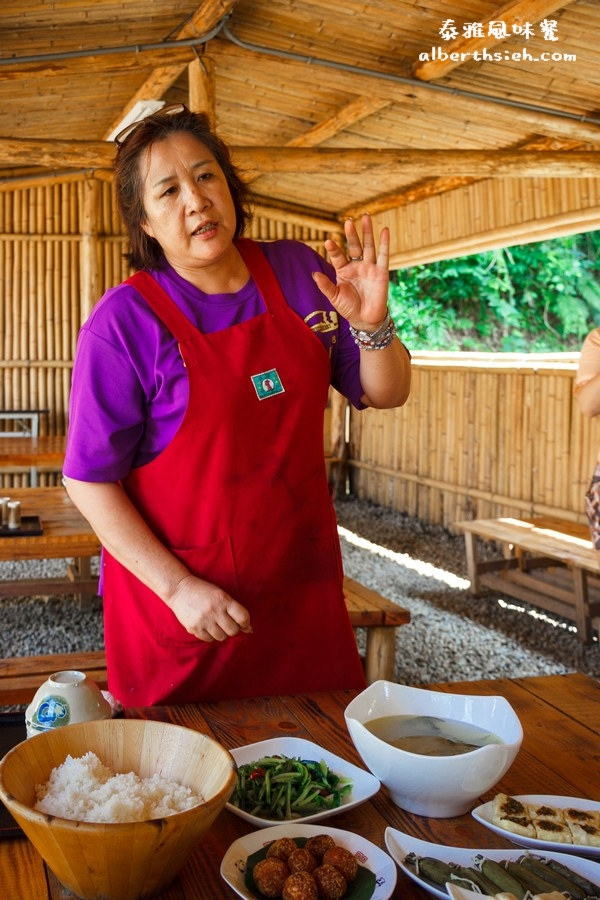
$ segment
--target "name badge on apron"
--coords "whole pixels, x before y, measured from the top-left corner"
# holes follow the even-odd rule
[[[285,391],[276,369],[272,369],[252,376],[250,376],[259,400],[262,400]]]

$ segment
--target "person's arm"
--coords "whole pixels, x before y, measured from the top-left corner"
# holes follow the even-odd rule
[[[320,289],[336,309],[356,331],[375,332],[382,326],[386,317],[389,279],[389,232],[387,228],[382,229],[379,250],[376,248],[370,216],[365,214],[362,219],[363,239],[362,245],[352,220],[345,222],[349,258],[334,240],[327,240],[325,245],[336,272],[336,285],[323,272],[314,272],[313,278]],[[389,345],[381,349],[360,349],[360,378],[364,392],[363,403],[376,408],[390,408],[403,405],[409,397],[411,381],[411,362],[409,353],[396,335]]]
[[[575,394],[579,406],[582,413],[589,417],[594,417],[600,414],[600,371],[598,374],[586,382],[578,385]]]
[[[360,360],[360,379],[365,393],[362,399],[365,405],[382,409],[398,407],[405,404],[410,393],[411,379],[411,361],[409,353],[400,340],[396,337],[389,347],[381,350],[369,351],[361,351]]]
[[[241,631],[251,632],[250,619],[246,609],[217,586],[193,575],[186,567],[154,534],[118,483],[110,482],[94,483],[65,478],[65,485],[70,498],[90,524],[105,549],[119,562],[162,599],[189,633],[204,641],[223,640]]]
[[[600,329],[594,329],[586,338],[582,347],[578,369],[575,381],[574,394],[582,413],[590,418],[600,414]]]

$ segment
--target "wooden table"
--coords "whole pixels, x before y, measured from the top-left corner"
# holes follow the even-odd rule
[[[0,437],[0,468],[17,467],[61,467],[64,460],[66,441],[66,437],[62,435],[24,436],[13,436],[5,435]]]
[[[13,471],[25,468],[29,470],[30,486],[36,488],[39,470],[61,470],[64,460],[66,441],[66,437],[58,435],[31,436],[21,435],[16,436],[5,434],[0,436],[0,470],[8,470]]]
[[[600,752],[600,682],[580,674],[574,674],[430,686],[435,690],[470,694],[502,695],[513,705],[524,727],[524,742],[515,762],[496,787],[480,798],[485,803],[500,789],[512,794],[545,793],[599,800],[598,763]],[[128,711],[128,716],[173,721],[212,735],[228,748],[279,736],[294,736],[309,739],[362,767],[345,725],[343,711],[355,692],[345,691],[328,694],[279,697]],[[331,826],[357,832],[384,849],[384,831],[387,825],[440,844],[476,848],[511,848],[515,847],[479,824],[468,814],[450,819],[430,819],[410,814],[392,805],[384,786],[373,799],[354,809],[325,820]],[[161,900],[232,900],[234,894],[219,874],[221,859],[232,842],[254,828],[225,809],[182,871],[176,882],[160,895]],[[4,900],[65,900],[69,897],[45,867],[37,852],[25,838],[13,838],[0,841],[0,881]],[[431,897],[398,870],[398,881],[392,897],[425,899]]]
[[[454,523],[464,532],[467,564],[472,593],[477,596],[484,586],[519,599],[575,622],[579,639],[585,643],[592,643],[594,628],[600,628],[600,555],[593,549],[588,526],[548,516],[518,518],[479,519]],[[493,541],[502,546],[502,553],[495,559],[479,560],[478,545],[479,540]]]
[[[90,559],[100,554],[100,543],[89,525],[70,500],[63,487],[9,489],[5,494],[12,499],[20,501],[22,515],[39,515],[44,534],[25,536],[0,536],[0,561],[73,558],[74,562],[69,565],[65,578],[20,579],[0,581],[0,596],[72,593],[83,598],[87,595],[95,595],[97,591],[97,578],[92,577],[90,571]]]

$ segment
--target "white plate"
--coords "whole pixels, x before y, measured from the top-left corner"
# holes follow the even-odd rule
[[[492,811],[493,803],[490,801],[472,810],[472,814],[475,819],[486,827],[517,845],[531,849],[550,850],[600,860],[600,848],[576,844],[567,844],[559,842],[544,841],[515,834],[495,824],[492,820]],[[600,802],[578,798],[555,795],[536,795],[519,795],[514,798],[525,803],[553,806],[563,809],[569,807],[593,811],[600,811]]]
[[[451,898],[451,900],[481,900],[482,896],[480,892],[476,892],[468,890],[458,885],[447,882],[446,887]]]
[[[344,798],[338,808],[325,810],[293,820],[305,823],[316,821],[353,808],[364,802],[378,792],[381,782],[369,772],[356,766],[311,742],[300,738],[283,737],[263,741],[237,748],[230,751],[238,765],[251,763],[265,756],[281,755],[290,758],[298,758],[305,760],[324,761],[330,770],[340,777],[349,778],[352,782],[352,791]],[[229,802],[226,807],[247,821],[260,828],[266,828],[276,824],[281,825],[286,823],[279,820],[266,819],[251,815]]]
[[[523,854],[523,850],[468,849],[437,844],[415,838],[398,830],[388,827],[385,833],[385,843],[390,854],[401,869],[415,882],[430,893],[442,900],[448,900],[448,894],[441,889],[436,888],[418,876],[404,862],[406,855],[412,852],[419,856],[431,856],[446,862],[452,862],[468,866],[472,865],[476,856],[481,855],[493,860],[518,860]],[[556,860],[600,886],[600,864],[587,859],[575,858],[565,853],[545,852],[539,855]]]
[[[393,860],[380,848],[360,836],[350,832],[320,825],[308,825],[292,822],[281,824],[249,834],[236,840],[229,848],[222,860],[220,871],[223,878],[239,896],[248,900],[256,900],[255,895],[250,893],[245,886],[244,876],[247,857],[268,843],[281,837],[309,837],[319,834],[329,834],[338,845],[346,848],[354,854],[360,854],[359,861],[361,865],[375,873],[377,879],[375,889],[370,900],[388,900],[391,896],[397,880],[397,871]]]

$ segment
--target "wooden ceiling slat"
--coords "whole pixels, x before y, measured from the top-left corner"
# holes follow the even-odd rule
[[[461,121],[474,133],[481,122],[498,122],[498,140],[502,144],[503,126],[508,122],[523,130],[522,137],[532,131],[579,139],[600,140],[600,125],[593,125],[543,112],[494,103],[492,98],[504,96],[501,85],[495,84],[492,79],[491,69],[485,80],[478,76],[475,85],[478,92],[489,85],[490,101],[460,95],[460,89],[474,91],[473,79],[469,83],[461,71],[454,73],[460,81],[457,94],[433,91],[417,81],[409,85],[356,73],[350,74],[335,69],[315,68],[309,71],[305,63],[286,60],[286,76],[295,91],[303,84],[311,91],[315,91],[314,83],[322,76],[327,90],[338,89],[360,95],[375,95],[394,103],[401,109],[406,105],[415,110],[422,121],[429,121],[429,104],[436,104],[437,131],[442,135]],[[242,73],[247,92],[252,79],[251,73],[260,70],[263,82],[270,85],[281,82],[276,73],[282,71],[276,60],[244,51],[219,38],[211,42],[208,52],[216,61],[217,78],[227,82],[228,74]],[[507,101],[533,98],[524,96],[523,75],[506,96]],[[597,72],[590,72],[590,92],[595,90],[597,99]],[[228,124],[226,108],[221,117],[228,133],[235,135],[235,131]],[[411,129],[398,129],[399,142],[404,132],[409,133]],[[240,96],[240,113],[246,98],[243,92]],[[588,109],[596,110],[591,103]]]

